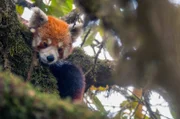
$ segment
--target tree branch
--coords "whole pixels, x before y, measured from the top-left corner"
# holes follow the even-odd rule
[[[87,107],[80,105],[75,105],[68,101],[69,100],[64,100],[64,101],[58,98],[53,94],[41,93],[36,90],[28,83],[26,83],[21,80],[17,77],[11,73],[4,72],[0,72],[0,96],[1,102],[6,102],[0,104],[0,109],[1,113],[0,118],[3,119],[15,118],[20,119],[37,119],[41,118],[46,119],[60,119],[58,118],[67,119],[78,119],[82,118],[87,119],[85,118],[92,119],[107,119],[99,113],[90,111]]]

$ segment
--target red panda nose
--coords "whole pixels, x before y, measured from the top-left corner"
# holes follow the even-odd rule
[[[47,55],[47,60],[50,62],[54,61],[54,56],[53,55],[49,55],[48,57]]]

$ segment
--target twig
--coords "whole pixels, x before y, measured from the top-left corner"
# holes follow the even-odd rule
[[[140,103],[144,105],[144,102],[141,100],[143,99],[141,99],[137,96],[134,94],[133,94],[132,90],[131,92],[128,88],[124,88],[127,90],[132,93],[132,95],[136,97],[137,100],[138,98],[138,102],[142,102]]]
[[[96,78],[94,77],[95,71],[95,70],[97,62],[98,57],[103,47],[104,43],[104,40],[101,44],[99,49],[96,55],[94,60],[94,64],[92,68],[93,77]],[[95,80],[95,79],[94,78],[94,80]]]
[[[145,113],[143,119],[145,119],[148,111],[145,111]]]
[[[91,31],[91,27],[90,27],[84,38],[82,43],[81,44],[81,48],[83,46],[87,38]]]
[[[32,60],[30,66],[27,76],[26,82],[29,82],[31,79],[31,75],[33,71],[34,65],[35,60],[36,62],[37,57],[36,56],[36,52],[34,51],[32,56]]]
[[[155,114],[152,110],[149,104],[149,101],[148,94],[144,92],[143,94],[144,98],[144,103],[149,113],[151,118],[153,119],[157,119],[156,115]]]
[[[100,42],[96,39],[94,40],[97,44],[101,44],[101,42]]]
[[[86,75],[89,74],[90,71],[91,73],[92,67],[86,72],[85,72],[84,76],[88,76]]]
[[[133,113],[130,117],[130,119],[135,115],[137,110],[138,110],[140,103],[139,101],[138,104],[135,109]]]
[[[96,54],[96,52],[94,48],[95,46],[92,44],[90,45],[93,50],[94,54],[95,56]]]
[[[10,70],[11,68],[9,64],[8,55],[9,54],[5,51],[3,54],[4,60],[4,70]]]
[[[103,40],[100,45],[99,48],[99,49],[95,57],[94,62],[93,71],[95,69],[97,62],[97,58],[98,60],[99,54],[100,54],[105,42],[105,40]]]

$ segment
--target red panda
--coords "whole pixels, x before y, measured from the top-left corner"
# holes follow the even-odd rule
[[[73,26],[66,23],[66,22],[56,18],[52,16],[48,16],[42,11],[38,8],[36,7],[34,8],[33,9],[34,13],[33,14],[29,21],[29,26],[30,30],[33,34],[33,38],[32,45],[37,52],[39,53],[40,61],[44,63],[49,65],[49,68],[52,73],[56,79],[61,99],[62,98],[70,97],[71,98],[73,102],[78,102],[82,100],[85,86],[85,81],[84,77],[80,68],[71,63],[66,61],[62,61],[70,55],[72,51],[72,44],[73,42],[77,37],[79,35],[82,28],[82,25],[77,25]]]

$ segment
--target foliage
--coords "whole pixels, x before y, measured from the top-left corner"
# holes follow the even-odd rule
[[[51,15],[58,17],[63,16],[67,14],[72,10],[73,6],[73,0],[44,0],[46,1],[38,0],[30,0],[35,4],[33,5],[37,6],[43,10],[46,14]],[[23,10],[23,7],[18,5],[16,5],[17,11],[20,14],[22,14]]]

